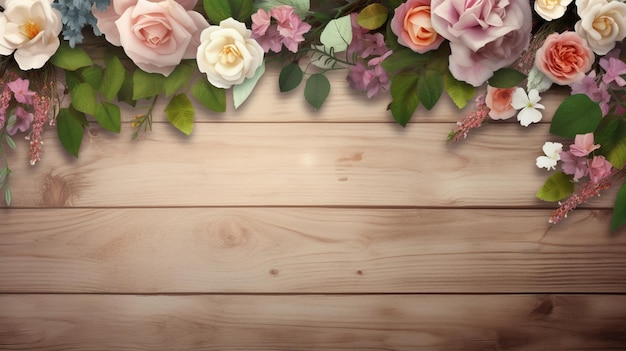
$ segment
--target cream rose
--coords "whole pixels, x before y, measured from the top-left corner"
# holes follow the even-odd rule
[[[576,0],[578,14],[581,18],[575,25],[575,30],[578,35],[586,40],[590,48],[598,55],[604,55],[614,48],[617,42],[626,39],[626,3],[618,1],[594,0]]]
[[[251,36],[251,30],[247,29],[244,24],[233,19],[229,18],[220,22],[219,26],[210,26],[203,31],[200,38],[201,42],[198,48],[196,58],[198,67],[201,72],[206,73],[208,81],[216,87],[226,89],[242,83],[247,78],[252,78],[257,69],[263,64],[264,50]]]
[[[394,16],[391,22],[391,28],[393,32],[398,38],[398,42],[402,45],[407,47],[418,53],[423,53],[438,48],[445,38],[439,36],[432,26],[431,17],[430,0],[409,0],[395,9]]]
[[[62,29],[61,13],[51,7],[52,0],[7,0],[4,4],[5,11],[0,14],[0,55],[13,55],[21,70],[27,70],[41,68],[57,50],[60,45],[58,36]]]
[[[541,17],[547,21],[549,21],[560,18],[564,15],[568,5],[573,1],[571,0],[536,0],[534,4],[534,8],[536,13],[540,15]]]
[[[92,11],[94,15],[98,20],[98,28],[113,45],[122,46],[127,55],[138,67],[147,72],[158,73],[168,76],[180,63],[182,59],[194,59],[199,42],[200,32],[209,25],[205,18],[197,12],[191,10],[197,1],[151,0],[111,0],[111,4],[104,13],[94,7]]]

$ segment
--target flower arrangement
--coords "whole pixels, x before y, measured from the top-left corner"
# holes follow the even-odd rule
[[[556,223],[583,202],[615,184],[622,184],[617,194],[611,228],[616,229],[626,223],[626,111],[626,3],[622,0],[327,0],[182,0],[0,0],[0,152],[5,163],[0,170],[0,189],[4,189],[6,204],[12,199],[9,184],[10,170],[3,147],[16,147],[12,137],[23,132],[30,141],[30,164],[35,164],[41,158],[44,123],[55,124],[59,139],[67,151],[77,157],[85,126],[93,119],[110,132],[120,132],[122,103],[146,109],[132,118],[133,137],[150,129],[155,102],[161,97],[169,100],[164,112],[172,125],[185,134],[193,132],[194,99],[210,111],[226,111],[226,91],[231,89],[235,109],[245,102],[270,63],[280,68],[279,89],[287,92],[305,83],[304,98],[313,108],[320,109],[331,90],[326,72],[343,69],[350,86],[368,98],[385,93],[392,98],[387,108],[395,121],[405,127],[420,104],[431,110],[445,92],[461,110],[474,100],[475,106],[449,135],[448,142],[457,142],[488,121],[515,117],[525,128],[543,119],[540,93],[562,86],[572,94],[563,100],[552,119],[550,132],[561,140],[547,141],[535,165],[553,172],[536,196],[545,201],[561,201],[549,221]],[[105,57],[92,57],[82,47],[85,35],[107,48]],[[89,26],[95,35],[85,34]]]

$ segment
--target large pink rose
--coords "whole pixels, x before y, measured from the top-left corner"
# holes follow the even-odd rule
[[[568,31],[561,33],[554,33],[549,35],[544,42],[541,48],[536,52],[535,61],[536,67],[553,82],[560,85],[568,85],[582,80],[590,69],[594,61],[594,55],[591,49],[587,45],[586,41],[580,37],[575,32]]]
[[[192,10],[198,0],[112,0],[110,5],[104,13],[93,7],[92,12],[98,21],[97,26],[109,42],[117,46],[122,46],[129,57],[138,67],[147,72],[169,75],[182,60],[195,58],[201,31],[210,25],[202,15]]]
[[[398,42],[402,45],[407,47],[418,53],[423,53],[438,48],[444,39],[433,29],[431,21],[431,15],[430,0],[409,0],[396,8],[394,16],[391,22],[391,28],[393,32],[398,38]]]

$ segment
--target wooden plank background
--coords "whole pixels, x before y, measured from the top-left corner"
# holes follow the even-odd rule
[[[43,160],[34,167],[28,165],[26,140],[19,141],[17,152],[11,154],[13,206],[0,208],[0,350],[626,350],[626,229],[613,233],[608,230],[614,190],[584,206],[559,226],[546,223],[554,205],[536,200],[533,196],[548,174],[533,165],[544,141],[552,140],[546,122],[525,128],[511,122],[495,123],[474,132],[460,145],[445,144],[446,135],[463,115],[445,99],[431,113],[420,108],[407,129],[394,124],[386,110],[387,96],[370,101],[350,90],[341,76],[333,76],[331,98],[319,113],[306,106],[300,89],[287,94],[277,93],[276,71],[270,70],[246,105],[225,114],[199,113],[193,135],[185,138],[157,115],[154,130],[131,142],[132,109],[124,109],[123,133],[114,136],[93,124],[86,133],[78,160],[64,154],[52,128],[46,131]],[[549,116],[563,95],[545,96]]]

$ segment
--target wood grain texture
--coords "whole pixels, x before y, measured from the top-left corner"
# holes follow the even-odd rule
[[[0,302],[0,348],[7,350],[214,350],[437,350],[453,351],[504,350],[542,351],[549,350],[622,350],[626,344],[626,296],[496,295],[471,296],[448,295],[312,296],[135,296],[38,295],[2,295]],[[6,328],[7,321],[11,321],[11,328]]]
[[[563,225],[550,226],[545,219],[548,211],[538,210],[418,210],[255,208],[175,208],[157,209],[16,210],[3,214],[3,231],[0,237],[0,292],[57,292],[162,293],[389,293],[444,292],[448,293],[539,292],[626,292],[626,231],[610,234],[608,230],[609,211],[578,211]]]
[[[445,142],[446,133],[454,127],[450,124],[418,124],[405,129],[393,124],[320,123],[316,124],[248,124],[198,124],[191,137],[185,137],[168,125],[160,125],[140,140],[131,143],[128,128],[119,136],[104,132],[96,127],[91,128],[83,143],[79,159],[71,160],[53,137],[45,143],[45,159],[35,167],[28,166],[25,146],[9,160],[13,166],[14,206],[21,207],[250,206],[352,206],[489,207],[554,207],[536,199],[535,194],[550,173],[535,167],[535,158],[540,155],[543,142],[550,139],[547,124],[526,129],[510,124],[480,131],[471,141],[461,145],[450,145]],[[607,196],[591,199],[586,206],[611,208],[615,192],[614,188]]]

